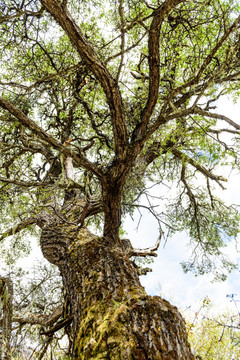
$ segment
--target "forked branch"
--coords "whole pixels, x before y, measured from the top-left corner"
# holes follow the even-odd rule
[[[165,18],[173,8],[185,0],[167,0],[153,12],[154,16],[149,31],[148,47],[149,83],[149,90],[147,102],[143,110],[141,118],[141,125],[134,134],[137,139],[141,138],[146,129],[149,120],[152,114],[158,99],[160,78],[160,57],[159,53],[160,45],[160,33],[162,24]]]

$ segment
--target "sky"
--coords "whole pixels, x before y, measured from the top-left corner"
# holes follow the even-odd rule
[[[189,239],[186,233],[178,233],[168,240],[166,244],[162,243],[157,251],[158,257],[154,259],[154,263],[149,266],[154,270],[145,276],[141,276],[141,281],[148,294],[153,295],[159,295],[170,301],[173,304],[183,309],[194,306],[200,302],[207,296],[215,307],[220,311],[224,311],[224,309],[234,307],[234,305],[227,296],[230,294],[238,294],[238,299],[240,299],[240,277],[239,270],[233,271],[224,282],[212,282],[212,275],[196,276],[191,273],[184,273],[180,264],[183,261],[188,259],[189,251],[188,245]],[[129,216],[125,222],[125,228],[128,234],[128,238],[132,240],[134,248],[146,248],[152,246],[156,243],[159,234],[157,221],[145,212],[141,219],[138,230],[136,230],[139,218],[140,217],[136,214],[134,223]],[[225,170],[224,174],[218,173],[228,179],[227,190],[218,189],[218,196],[230,204],[240,204],[240,175],[236,172],[232,173]],[[240,103],[235,105],[226,98],[218,103],[218,108],[214,111],[225,115],[240,124]],[[226,251],[230,258],[238,262],[240,269],[240,254],[236,248],[236,243],[234,240],[227,246]],[[238,250],[240,251],[240,234],[237,240],[239,245]]]
[[[196,276],[190,272],[186,274],[183,271],[180,263],[188,258],[189,252],[188,243],[189,239],[186,233],[179,233],[168,239],[167,244],[161,244],[157,252],[158,257],[154,259],[154,263],[146,266],[151,267],[153,271],[149,273],[145,276],[141,276],[141,282],[149,295],[160,295],[175,305],[183,309],[198,303],[202,301],[205,297],[209,298],[213,304],[222,309],[231,306],[229,298],[225,296],[229,294],[240,294],[240,288],[239,271],[237,270],[230,274],[225,282],[212,282],[212,275]],[[158,226],[150,216],[144,216],[137,232],[134,229],[131,219],[126,220],[126,228],[128,228],[128,236],[133,242],[135,248],[153,246],[156,241],[158,234]],[[237,254],[235,250],[235,244],[232,243],[227,250],[240,264],[240,257],[237,258]]]

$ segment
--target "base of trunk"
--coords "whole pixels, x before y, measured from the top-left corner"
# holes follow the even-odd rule
[[[49,260],[54,260],[58,266],[62,275],[68,305],[68,310],[73,319],[71,326],[71,332],[73,344],[72,349],[73,359],[92,360],[102,359],[117,360],[152,360],[156,359],[161,360],[190,360],[194,359],[188,342],[184,319],[175,307],[159,297],[147,296],[140,283],[136,265],[129,258],[127,253],[121,245],[112,244],[103,238],[95,236],[87,229],[83,228],[74,235],[72,231],[69,237],[65,230],[59,241],[55,241],[56,250],[51,244],[51,254],[60,254],[61,256],[51,256]],[[42,238],[42,246],[47,257],[49,254],[49,232],[44,232]],[[64,244],[59,251],[59,245]]]

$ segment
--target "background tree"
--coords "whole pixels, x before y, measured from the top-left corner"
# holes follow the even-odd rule
[[[231,310],[226,310],[223,314],[217,313],[217,307],[211,304],[210,300],[207,297],[203,300],[202,305],[199,310],[193,313],[189,317],[189,311],[187,311],[186,316],[188,318],[187,325],[189,335],[189,339],[193,348],[195,351],[197,359],[211,360],[212,359],[237,359],[240,355],[239,343],[240,339],[239,312],[238,304],[239,300],[233,295],[230,295],[234,301],[236,306],[235,311]]]
[[[11,297],[9,297],[7,302],[11,307],[9,312],[2,306],[2,312],[0,316],[0,325],[4,335],[8,329],[9,336],[4,336],[5,343],[1,345],[1,359],[44,359],[67,359],[68,348],[69,344],[67,340],[67,336],[62,327],[63,307],[62,308],[63,298],[62,287],[59,275],[55,268],[50,267],[46,264],[41,262],[34,265],[32,270],[19,268],[14,264],[8,264],[8,269],[1,269],[10,272],[11,280],[14,284],[14,298],[12,295],[12,285],[10,284]],[[69,319],[64,319],[65,327],[69,323]],[[7,289],[4,291],[9,292],[9,283]]]
[[[2,243],[11,235],[17,236],[12,244],[14,252],[20,252],[26,248],[26,232],[40,228],[40,244],[43,255],[61,271],[65,301],[62,323],[69,335],[72,357],[76,359],[104,358],[115,359],[191,359],[184,322],[177,309],[161,298],[147,296],[138,280],[139,269],[130,258],[134,256],[155,255],[154,250],[134,250],[128,240],[120,240],[119,233],[124,214],[132,212],[150,182],[160,184],[166,182],[174,184],[174,198],[168,199],[166,209],[157,215],[151,203],[148,208],[158,218],[161,236],[163,230],[175,231],[184,229],[188,231],[193,244],[193,257],[183,268],[201,273],[214,270],[213,258],[217,256],[228,271],[235,267],[221,254],[221,245],[238,234],[239,216],[235,207],[226,205],[214,195],[214,185],[224,188],[225,178],[219,171],[220,165],[238,166],[238,138],[240,125],[215,111],[215,102],[227,93],[238,97],[240,68],[239,51],[239,5],[234,1],[195,1],[177,0],[155,1],[95,1],[17,0],[0,2],[1,74],[0,118],[1,124],[1,197]],[[98,228],[98,236],[89,231]]]

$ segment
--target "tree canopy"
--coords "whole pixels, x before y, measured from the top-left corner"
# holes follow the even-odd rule
[[[36,234],[48,217],[56,216],[70,229],[89,227],[97,229],[106,241],[120,243],[119,236],[124,215],[130,214],[141,205],[141,196],[148,191],[148,187],[156,184],[158,202],[164,206],[157,212],[149,196],[149,210],[158,221],[161,234],[184,230],[188,231],[193,247],[193,256],[183,268],[200,274],[216,270],[216,275],[221,278],[225,276],[213,259],[220,258],[224,269],[230,270],[237,266],[222,255],[221,248],[239,233],[239,215],[237,206],[226,204],[215,194],[215,187],[224,188],[227,181],[223,168],[239,168],[239,137],[240,125],[227,116],[218,113],[217,104],[226,96],[231,96],[236,102],[239,96],[240,74],[240,6],[236,0],[164,0],[117,0],[113,1],[37,0],[0,0],[0,91],[0,187],[1,247],[11,235],[12,257],[16,258],[28,249],[28,232]],[[172,195],[166,199],[165,185],[172,187]],[[133,255],[148,255],[131,249]],[[49,256],[49,261],[55,263],[55,258]]]

